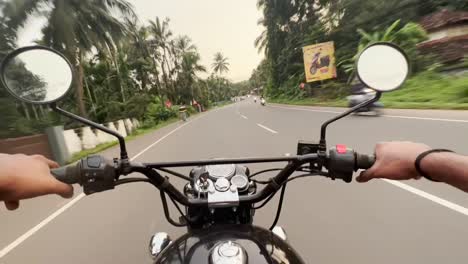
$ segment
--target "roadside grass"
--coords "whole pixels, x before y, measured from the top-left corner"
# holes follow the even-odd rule
[[[68,163],[72,163],[85,157],[89,155],[95,154],[110,148],[114,146],[118,145],[118,140],[114,141],[97,145],[95,148],[91,149],[83,150],[79,152],[73,154],[72,157]],[[126,142],[132,141],[140,136],[147,134],[169,125],[180,120],[177,118],[173,118],[163,121],[154,126],[150,128],[143,128],[135,130],[132,134],[127,136],[125,139]]]
[[[433,72],[423,72],[409,79],[401,89],[396,91],[384,94],[381,100],[387,108],[418,109],[447,109],[468,110],[468,76],[455,76],[445,75]],[[347,107],[346,98],[339,98],[319,99],[315,98],[293,99],[282,99],[271,99],[270,101],[274,103],[279,103],[297,105],[332,106],[339,107]]]
[[[176,117],[160,122],[156,125],[150,128],[140,128],[135,131],[130,135],[128,135],[125,139],[126,142],[132,141],[140,136],[150,133],[174,123],[179,121],[179,117]],[[118,145],[118,141],[113,141],[111,142],[105,143],[97,145],[95,148],[91,149],[83,150],[79,152],[73,154],[68,163],[72,163],[77,161],[80,159],[85,157],[89,155],[95,154],[110,148],[114,146]],[[230,101],[224,101],[211,108],[206,110],[207,111],[227,105],[231,103]],[[195,116],[200,113],[192,113],[191,116]]]
[[[284,104],[297,105],[301,105],[322,106],[341,107],[345,107],[347,104],[345,100],[343,99],[339,100],[327,100],[312,98],[293,99],[281,98],[274,98],[269,100],[269,102],[274,103]]]

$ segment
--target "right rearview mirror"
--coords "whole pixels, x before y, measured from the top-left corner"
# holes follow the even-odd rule
[[[356,63],[357,75],[361,82],[368,87],[380,92],[386,92],[395,90],[401,87],[409,75],[410,68],[408,58],[402,49],[395,45],[390,43],[376,43],[369,46],[361,52]]]

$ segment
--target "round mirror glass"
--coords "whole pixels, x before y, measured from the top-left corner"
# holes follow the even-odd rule
[[[66,59],[55,52],[44,48],[32,48],[21,51],[17,51],[6,57],[2,65],[2,81],[11,94],[20,99],[29,103],[42,104],[52,103],[62,98],[68,91],[72,85],[73,75],[70,65]]]
[[[357,70],[358,78],[367,86],[377,91],[384,92],[395,90],[403,84],[409,73],[409,63],[405,54],[398,48],[392,45],[384,43],[381,43],[372,45],[365,49],[360,55],[357,62]]]

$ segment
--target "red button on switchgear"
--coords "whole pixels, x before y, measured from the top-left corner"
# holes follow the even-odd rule
[[[338,144],[337,146],[336,144],[336,149],[339,154],[345,154],[347,152],[347,148],[346,145]]]

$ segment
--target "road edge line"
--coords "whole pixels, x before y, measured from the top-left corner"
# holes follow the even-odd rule
[[[9,244],[0,251],[0,259],[2,258],[34,234],[61,214],[71,207],[80,200],[87,196],[83,193],[80,194],[64,205],[58,209],[53,213],[41,221],[39,223]],[[207,115],[208,113],[215,112],[223,107],[207,112],[207,114],[197,116],[197,117],[187,122],[182,125],[178,126],[152,144],[141,151],[132,157],[130,161],[134,160],[154,146],[178,130],[194,121],[199,119]]]
[[[468,123],[468,120],[457,119],[439,118],[420,117],[410,116],[387,115],[385,115],[385,114],[381,116],[384,117],[390,118],[411,119],[419,120],[436,121],[447,122],[464,123]],[[278,104],[270,104],[271,107],[285,109],[301,111],[305,111],[323,113],[327,113],[340,114],[344,112],[332,111],[312,109],[303,108],[308,106],[294,106]]]
[[[440,205],[467,216],[468,216],[468,208],[466,208],[462,206],[449,201],[434,195],[421,190],[406,184],[396,181],[389,180],[385,179],[382,180],[397,187],[424,198],[429,200]]]

